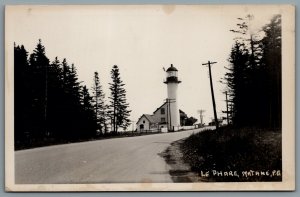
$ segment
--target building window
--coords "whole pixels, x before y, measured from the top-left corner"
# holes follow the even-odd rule
[[[167,77],[177,77],[177,71],[168,71],[167,73]]]
[[[165,118],[163,116],[161,119],[161,122],[166,122]]]
[[[145,123],[145,120],[143,120],[143,123]]]
[[[161,114],[165,114],[165,108],[161,108]]]

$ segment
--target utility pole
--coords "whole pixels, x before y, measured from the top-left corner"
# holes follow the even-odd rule
[[[210,82],[211,90],[212,100],[213,104],[214,116],[216,126],[216,130],[218,130],[219,126],[217,117],[216,108],[214,93],[213,86],[212,78],[211,69],[211,64],[214,64],[218,62],[212,62],[208,61],[208,63],[204,63],[201,65],[208,65],[209,71]]]
[[[48,137],[49,135],[47,127],[48,126],[47,123],[47,116],[48,100],[48,66],[45,66],[45,92],[44,107],[44,132],[46,132],[42,134],[45,135]]]
[[[171,117],[170,102],[170,99],[167,99],[168,107],[169,112],[168,110],[168,112],[170,121],[169,122],[169,126],[170,130],[172,130],[171,126],[172,122]]]
[[[227,91],[225,91],[226,97],[226,107],[227,121],[228,126],[229,124],[229,115],[228,102]]]
[[[201,110],[203,109],[199,110],[198,111],[198,112],[200,116],[200,120],[201,128],[203,125],[203,116],[205,115],[203,115],[205,111],[206,110]]]
[[[174,128],[171,128],[171,122],[172,124],[171,119],[171,114],[170,103],[173,103],[177,101],[174,99],[167,99],[169,98],[166,99],[167,105],[167,115],[168,129],[171,130]]]
[[[229,111],[228,96],[227,91],[224,92],[226,96],[226,101],[225,99],[226,103],[226,111],[221,111],[224,113],[226,113],[227,123],[228,126],[229,124],[229,115],[230,111]]]

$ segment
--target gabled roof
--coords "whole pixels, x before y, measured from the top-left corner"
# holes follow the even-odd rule
[[[143,115],[150,121],[148,122],[155,123],[155,120],[153,115],[145,114]]]
[[[179,110],[180,118],[185,117],[187,118],[187,114],[183,111],[180,109]]]
[[[153,113],[154,114],[168,102],[164,102],[160,107],[156,109]]]
[[[153,115],[147,114],[143,114],[138,120],[136,124],[138,124],[138,123],[142,117],[144,117],[151,123],[155,123],[155,121]]]

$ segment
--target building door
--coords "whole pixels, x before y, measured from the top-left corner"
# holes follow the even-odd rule
[[[140,130],[144,130],[144,124],[140,124]]]

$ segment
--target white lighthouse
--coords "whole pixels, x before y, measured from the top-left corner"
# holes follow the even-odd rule
[[[178,84],[182,82],[178,80],[178,71],[171,63],[171,67],[169,67],[166,71],[167,75],[166,80],[164,83],[167,84],[167,116],[168,130],[173,130],[171,131],[177,130],[180,125],[180,117],[178,107],[177,93],[178,85]]]

